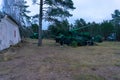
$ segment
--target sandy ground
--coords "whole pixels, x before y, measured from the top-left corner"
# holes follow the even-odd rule
[[[74,48],[66,46],[61,46],[53,41],[51,40],[45,40],[44,39],[42,48],[37,46],[37,42],[38,41],[34,40],[27,39],[26,42],[20,44],[16,46],[11,47],[11,48],[0,53],[0,80],[120,80],[120,42],[105,42],[101,43],[96,46],[87,46]]]

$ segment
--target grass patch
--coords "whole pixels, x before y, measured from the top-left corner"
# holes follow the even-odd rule
[[[120,80],[120,75],[117,75],[113,76],[113,79],[116,80]]]
[[[82,75],[78,75],[74,76],[74,80],[104,80],[106,79],[100,76],[94,75],[86,75],[80,74]]]
[[[4,61],[4,59],[3,54],[0,54],[0,62]]]
[[[120,63],[117,63],[113,65],[116,65],[114,66],[120,67]]]
[[[0,67],[0,75],[4,76],[3,77],[12,76],[7,73],[10,73],[12,70],[13,72],[12,74],[14,75],[27,74],[20,77],[26,77],[26,75],[30,75],[30,79],[34,80],[33,78],[36,76],[41,75],[40,78],[41,76],[40,80],[45,80],[50,79],[55,77],[55,79],[54,80],[111,80],[120,80],[119,73],[120,75],[119,69],[120,71],[120,55],[119,57],[120,49],[120,42],[104,42],[97,45],[99,46],[80,46],[75,48],[64,45],[65,46],[60,46],[60,45],[55,43],[55,41],[51,40],[43,40],[43,45],[40,47],[37,46],[37,40],[34,40],[28,39],[26,43],[26,44],[19,45],[17,46],[13,46],[7,51],[0,55],[0,61],[5,61],[3,62],[1,62]],[[15,80],[19,79],[16,76]],[[76,43],[72,43],[75,45],[76,47]],[[35,71],[33,72],[31,74],[31,71]],[[9,61],[10,62],[4,62],[7,61]],[[4,68],[7,67],[9,68]],[[37,73],[38,75],[35,74]],[[17,57],[17,61],[16,59]]]

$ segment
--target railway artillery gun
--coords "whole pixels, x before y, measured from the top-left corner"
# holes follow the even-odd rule
[[[102,42],[102,37],[98,35],[96,36],[91,36],[89,32],[79,32],[79,30],[89,27],[90,26],[86,26],[78,28],[74,29],[71,29],[68,33],[68,35],[65,35],[61,33],[58,34],[55,38],[56,43],[60,43],[60,45],[64,45],[65,44],[69,46],[70,45],[75,43],[77,46],[84,46],[89,45],[90,46],[95,44],[95,42]]]

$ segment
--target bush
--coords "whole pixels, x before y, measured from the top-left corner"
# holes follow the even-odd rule
[[[103,40],[101,35],[98,35],[94,37],[94,41],[97,42],[102,42]]]
[[[29,37],[32,39],[38,39],[38,33],[32,33],[34,34]]]
[[[78,45],[78,43],[76,41],[72,41],[71,46],[73,47],[77,47]]]

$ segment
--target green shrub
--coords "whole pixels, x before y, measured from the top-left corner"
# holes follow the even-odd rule
[[[102,36],[101,35],[97,35],[94,37],[94,41],[97,42],[102,42],[103,40],[102,41]]]
[[[77,47],[78,45],[76,44],[79,44],[75,41],[72,41],[71,46],[73,47]]]

